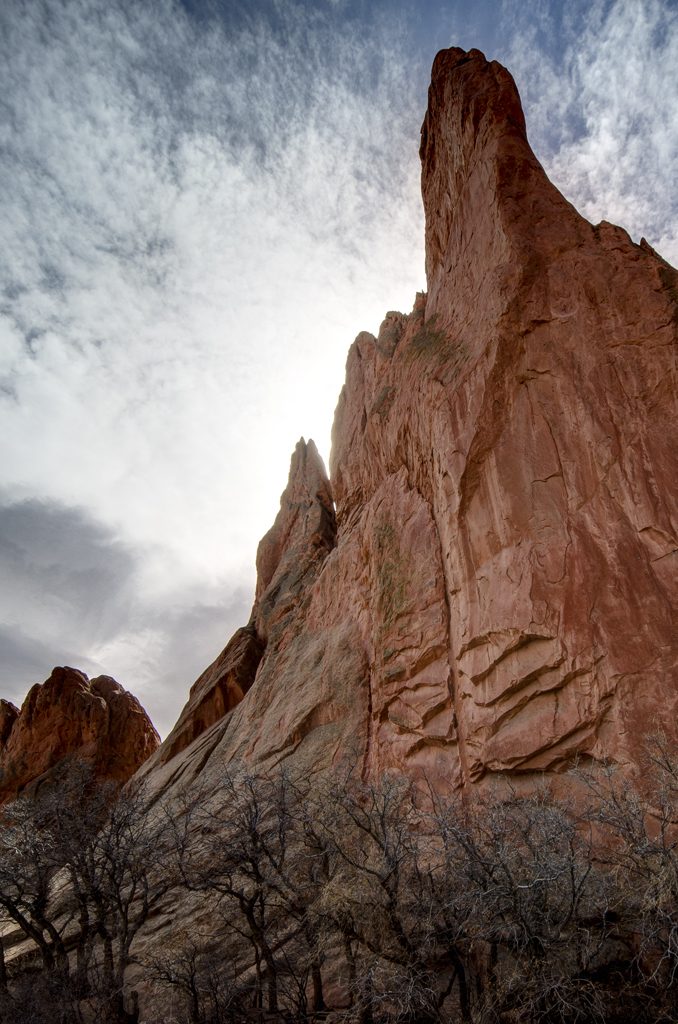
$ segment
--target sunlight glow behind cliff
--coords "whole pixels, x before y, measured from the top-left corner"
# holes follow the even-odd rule
[[[2,93],[10,105],[3,131],[3,230],[0,320],[0,432],[3,464],[0,555],[7,583],[2,600],[2,694],[15,700],[59,662],[114,675],[144,701],[161,733],[171,727],[192,680],[250,612],[256,543],[272,522],[297,437],[314,437],[325,460],[348,345],[361,329],[376,331],[387,309],[409,310],[425,283],[417,148],[430,65],[436,49],[452,44],[480,47],[510,66],[523,93],[530,140],[554,180],[588,217],[613,219],[678,260],[678,229],[672,176],[678,151],[675,86],[665,70],[678,64],[678,21],[659,2],[556,5],[502,3],[500,18],[479,19],[480,5],[458,4],[419,6],[393,1],[366,21],[347,3],[264,2],[238,23],[163,0],[142,5],[82,0],[67,5],[50,1],[2,8]]]

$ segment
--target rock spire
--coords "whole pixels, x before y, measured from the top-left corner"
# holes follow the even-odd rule
[[[368,776],[392,768],[426,777],[447,791],[489,779],[563,770],[577,757],[635,765],[644,735],[660,727],[676,738],[678,687],[677,383],[678,275],[648,244],[635,245],[622,227],[589,224],[552,185],[529,147],[519,97],[509,72],[477,51],[450,49],[436,56],[421,142],[428,289],[409,314],[388,313],[377,336],[359,334],[349,353],[334,424],[330,485],[312,444],[297,446],[278,518],[259,548],[257,593],[251,621],[195,686],[178,727],[147,767],[160,789],[238,758],[269,764],[290,756],[313,771],[350,756]]]

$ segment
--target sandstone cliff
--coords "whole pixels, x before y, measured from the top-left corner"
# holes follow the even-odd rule
[[[269,764],[294,754],[296,761],[317,769],[351,753],[367,775],[389,766],[426,776],[447,791],[495,775],[557,770],[578,757],[633,763],[644,734],[661,726],[676,737],[678,561],[676,511],[678,274],[646,244],[635,245],[624,230],[607,223],[589,225],[550,183],[528,144],[519,97],[509,72],[477,51],[450,49],[436,57],[421,143],[428,290],[409,315],[388,313],[377,337],[361,333],[349,352],[345,385],[335,415],[330,484],[312,443],[298,445],[276,523],[259,548],[256,599],[250,623],[196,683],[176,729],[142,771],[161,790],[240,757]]]
[[[42,783],[65,758],[73,757],[90,763],[99,778],[126,782],[159,745],[159,737],[139,702],[110,677],[102,676],[89,680],[85,674],[75,669],[57,667],[45,683],[33,685],[20,710],[6,701],[0,701],[0,803],[4,803],[25,790]]]

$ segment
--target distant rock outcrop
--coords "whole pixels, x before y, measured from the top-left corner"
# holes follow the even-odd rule
[[[634,765],[643,736],[660,726],[676,738],[678,687],[677,377],[678,275],[648,244],[635,245],[621,227],[588,224],[552,185],[528,145],[519,97],[510,73],[475,50],[449,49],[436,56],[421,143],[428,293],[418,297],[412,314],[388,313],[377,337],[361,333],[348,354],[346,381],[335,415],[330,486],[313,445],[298,446],[276,524],[259,547],[257,596],[251,621],[196,685],[175,731],[143,770],[160,790],[240,758],[270,764],[291,756],[312,771],[351,753],[366,776],[393,767],[411,774],[425,773],[433,785],[449,791],[490,777],[563,770],[576,757]]]
[[[83,673],[73,668],[57,667],[45,683],[33,686],[19,710],[7,701],[0,701],[0,803],[4,803],[48,779],[51,772],[67,758],[76,758],[90,764],[98,777],[123,782],[130,778],[159,745],[160,740],[147,715],[136,698],[108,676],[100,676],[91,680]]]

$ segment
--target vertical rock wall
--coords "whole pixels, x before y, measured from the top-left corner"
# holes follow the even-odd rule
[[[477,51],[451,49],[435,60],[421,145],[428,293],[418,296],[412,314],[388,313],[377,337],[361,333],[352,346],[334,424],[330,485],[313,445],[298,445],[278,519],[259,549],[257,595],[250,624],[197,683],[176,730],[146,767],[160,789],[241,756],[268,764],[292,755],[313,769],[352,756],[367,775],[391,766],[427,777],[447,790],[493,776],[563,768],[576,756],[633,763],[644,734],[662,726],[674,735],[678,692],[677,380],[678,274],[646,244],[635,245],[621,228],[587,223],[550,183],[528,145],[519,97],[509,72]]]

